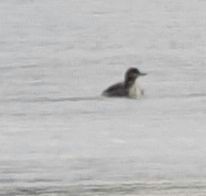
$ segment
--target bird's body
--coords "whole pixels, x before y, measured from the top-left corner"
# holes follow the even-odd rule
[[[139,70],[135,68],[132,68],[128,69],[125,75],[125,79],[124,82],[117,83],[109,87],[102,93],[104,96],[111,97],[122,97],[137,98],[141,97],[143,94],[143,90],[135,83],[137,83],[136,80],[139,76],[147,75],[146,74],[139,72]]]
[[[124,85],[124,83],[117,83],[111,86],[103,92],[103,95],[106,96],[110,97],[115,96],[123,97],[127,95],[128,94],[127,90]]]

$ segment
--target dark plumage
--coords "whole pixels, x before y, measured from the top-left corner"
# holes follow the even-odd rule
[[[104,96],[111,97],[126,97],[135,98],[139,96],[138,94],[142,94],[142,90],[136,88],[135,83],[136,79],[140,76],[142,76],[146,75],[145,73],[141,73],[137,68],[129,68],[125,74],[125,77],[124,82],[118,83],[113,85],[109,87],[102,93]],[[138,89],[138,93],[137,91]]]

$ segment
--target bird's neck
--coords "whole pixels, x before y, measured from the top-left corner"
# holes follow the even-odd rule
[[[126,88],[130,88],[135,84],[136,80],[137,79],[126,79],[124,83],[125,87]]]

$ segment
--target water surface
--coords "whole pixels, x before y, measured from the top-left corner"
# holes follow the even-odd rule
[[[205,32],[206,2],[198,0],[184,1],[156,0],[152,2],[148,0],[131,1],[115,0],[81,0],[77,1],[55,0],[30,0],[0,1],[0,143],[0,195],[25,195],[44,196],[51,195],[92,196],[103,195],[107,196],[162,195],[206,195],[206,189],[206,147],[205,143],[206,92],[205,46],[206,42]],[[139,100],[121,99],[108,99],[100,96],[102,90],[114,82],[120,81],[126,69],[131,66],[136,66],[149,75],[139,80],[145,90],[145,97]]]

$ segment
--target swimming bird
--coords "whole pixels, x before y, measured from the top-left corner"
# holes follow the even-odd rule
[[[131,67],[126,71],[124,81],[119,83],[117,83],[109,87],[105,90],[104,90],[102,94],[103,96],[112,97],[121,97],[136,98],[140,98],[144,93],[144,92],[138,85],[136,81],[136,80],[138,77],[148,75],[145,73],[140,72],[137,68]]]

